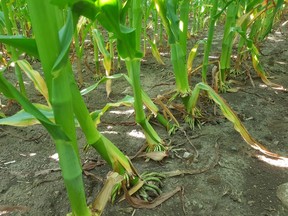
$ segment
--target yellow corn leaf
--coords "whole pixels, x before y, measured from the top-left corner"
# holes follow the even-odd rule
[[[19,127],[22,127],[29,126],[37,124],[40,124],[40,122],[32,115],[24,110],[22,110],[11,116],[5,118],[1,118],[0,121],[0,125],[21,126]],[[54,122],[54,115],[51,107],[46,106],[41,104],[34,104],[35,107],[50,120]]]
[[[250,19],[249,18],[253,12],[253,10],[252,10],[247,13],[243,15],[237,19],[236,26],[241,27],[239,26],[243,26],[242,25],[246,19]]]
[[[193,91],[195,91],[198,93],[194,95],[194,97],[198,97],[200,90],[205,90],[213,100],[216,104],[218,104],[223,114],[228,120],[232,122],[236,131],[239,132],[242,137],[246,142],[248,144],[253,148],[259,151],[264,154],[274,158],[285,158],[283,157],[282,157],[277,154],[273,153],[268,150],[261,144],[252,137],[239,119],[237,115],[235,113],[229,106],[226,101],[211,88],[211,87],[204,83],[198,83]],[[192,110],[193,109],[195,108],[195,104],[193,104]]]
[[[265,72],[261,66],[258,59],[257,55],[256,55],[252,53],[252,60],[253,66],[254,68],[257,73],[257,74],[266,85],[271,87],[284,89],[283,86],[276,84],[270,81],[265,74]]]
[[[40,74],[40,73],[33,69],[29,63],[25,60],[19,60],[16,62],[23,71],[33,83],[36,89],[43,95],[46,100],[47,103],[50,107],[48,91],[47,86],[44,80]]]
[[[144,181],[143,181],[139,179],[139,181],[134,185],[133,186],[133,187],[128,190],[128,193],[130,196],[137,192],[144,184]],[[123,195],[118,201],[118,203],[124,200],[125,200],[125,195]]]
[[[112,80],[107,80],[106,83],[106,94],[107,98],[109,98],[111,91],[112,93],[112,87],[111,89],[112,84]]]
[[[196,43],[192,49],[191,50],[188,57],[187,64],[188,73],[191,73],[193,65],[193,62],[197,52],[198,46],[199,48],[199,43]]]
[[[103,61],[103,65],[105,69],[106,76],[110,76],[111,74],[111,68],[112,62],[110,53],[106,50],[105,45],[104,39],[100,32],[96,29],[94,29],[93,32],[93,37],[96,42],[98,47],[100,51],[103,55],[104,60]],[[106,82],[106,90],[107,98],[109,98],[110,92],[111,94],[112,88],[111,90],[112,80],[110,79],[109,78]]]
[[[161,65],[165,65],[166,64],[162,61],[161,56],[155,43],[152,42],[154,41],[148,40],[152,50],[152,55],[154,56],[158,63],[163,64]]]
[[[107,180],[106,180],[104,185],[100,192],[98,194],[95,200],[92,205],[92,211],[96,213],[97,214],[101,215],[105,207],[111,196],[112,191],[115,185],[118,184],[124,179],[123,176],[122,176],[115,172],[109,172],[107,176]]]

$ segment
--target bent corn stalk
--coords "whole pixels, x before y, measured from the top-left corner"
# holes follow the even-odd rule
[[[196,104],[201,90],[206,91],[211,98],[220,108],[223,114],[229,121],[233,123],[235,131],[236,130],[241,135],[245,142],[253,148],[268,156],[279,159],[288,160],[288,158],[282,157],[277,154],[273,153],[257,141],[251,136],[247,130],[234,111],[232,110],[224,99],[220,97],[220,95],[215,92],[210,86],[204,83],[201,82],[197,84],[196,85],[192,92],[192,95],[189,101],[189,107],[192,111],[192,113],[195,112]]]

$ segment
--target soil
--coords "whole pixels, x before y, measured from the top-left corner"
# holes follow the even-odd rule
[[[216,110],[216,115],[213,115],[214,107],[213,103],[203,103],[202,107],[207,115],[206,120],[202,124],[201,128],[190,129],[185,123],[181,122],[182,129],[170,137],[165,129],[157,124],[152,124],[164,141],[174,147],[174,151],[161,162],[150,161],[146,162],[144,158],[137,158],[132,161],[138,172],[149,171],[159,172],[181,170],[193,170],[196,174],[176,176],[164,179],[161,190],[165,193],[173,190],[179,185],[182,189],[182,193],[178,193],[156,208],[150,209],[135,209],[125,201],[108,205],[102,215],[170,215],[221,216],[230,215],[238,216],[248,215],[283,216],[288,215],[288,210],[276,196],[277,187],[284,183],[288,182],[288,168],[273,166],[257,159],[258,152],[251,149],[234,129],[232,123],[222,117],[220,110]],[[24,215],[37,216],[65,215],[70,211],[69,204],[57,161],[51,156],[55,154],[54,143],[41,125],[22,128],[5,126],[0,126],[0,215]],[[241,88],[237,92],[221,94],[233,109],[237,113],[252,136],[270,150],[284,156],[288,156],[287,136],[288,114],[288,96],[286,91],[268,87],[257,77],[248,58],[242,69],[243,73],[237,76],[238,83],[233,86]],[[262,56],[260,60],[265,71],[269,72],[272,81],[287,88],[288,78],[287,66],[288,62],[288,31],[287,26],[276,28],[261,45]],[[140,127],[134,124],[134,115],[129,112],[123,112],[119,115],[115,112],[106,112],[98,129],[115,143],[126,155],[134,155],[146,143],[143,138],[133,136],[131,132],[141,132]],[[152,98],[174,89],[174,81],[169,56],[163,51],[161,56],[166,65],[159,65],[150,53],[146,54],[141,67],[141,77],[143,87]],[[92,201],[103,185],[102,181],[111,169],[107,164],[103,163],[99,155],[93,149],[84,154],[83,149],[86,140],[79,129],[78,136],[83,164],[92,161],[99,163],[91,172],[100,179],[83,176],[88,204]],[[84,96],[90,110],[101,109],[106,103],[111,101],[105,97],[105,86],[101,85],[98,89]],[[111,100],[117,101],[132,92],[124,78],[113,81]],[[221,50],[221,30],[216,36],[211,55],[218,55]],[[85,67],[84,74],[84,79],[87,85],[94,83],[93,74]],[[11,103],[8,110],[4,110],[6,115],[11,115],[20,109],[18,103]],[[199,156],[197,160],[184,159],[183,154],[188,152],[195,155],[193,145],[197,149]],[[40,95],[32,91],[29,96],[34,101],[43,101]],[[92,53],[86,53],[88,65],[93,68]],[[110,109],[114,111],[130,111],[132,107],[122,107]],[[198,74],[192,77],[193,83],[201,80]],[[251,74],[255,87],[247,77],[247,72]],[[209,168],[204,173],[196,172],[205,167]],[[180,122],[181,117],[177,112],[173,111]],[[200,50],[196,62],[202,59]],[[191,44],[202,37],[191,39]],[[35,63],[33,67],[39,70],[39,64]],[[123,67],[119,72],[126,73]],[[2,98],[2,103],[7,104],[6,100]],[[27,79],[27,86],[31,84]]]

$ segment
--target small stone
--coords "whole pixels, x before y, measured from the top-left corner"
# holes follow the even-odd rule
[[[184,152],[183,157],[185,159],[187,159],[191,157],[192,155],[192,153],[188,152]]]
[[[284,183],[284,184],[279,185],[277,188],[276,194],[278,198],[279,198],[283,205],[286,205],[284,206],[288,207],[288,183]]]
[[[250,206],[251,206],[256,202],[252,200],[251,200],[246,203]]]
[[[60,191],[54,191],[55,196],[58,196],[60,193]]]

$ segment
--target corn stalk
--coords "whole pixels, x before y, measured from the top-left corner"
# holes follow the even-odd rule
[[[8,2],[10,1],[4,0],[2,1],[1,2],[2,9],[3,11],[5,24],[8,35],[14,35],[15,29],[17,26],[16,27],[14,16],[10,13],[12,13],[10,9],[9,11],[9,4],[12,4]],[[21,91],[23,95],[26,95],[26,91],[25,88],[21,71],[18,65],[15,65],[15,74]],[[7,50],[11,51],[11,57],[12,61],[17,61],[18,59],[18,55],[17,50],[13,47],[7,47]],[[14,32],[13,30],[14,27]],[[13,24],[14,22],[14,26]]]

